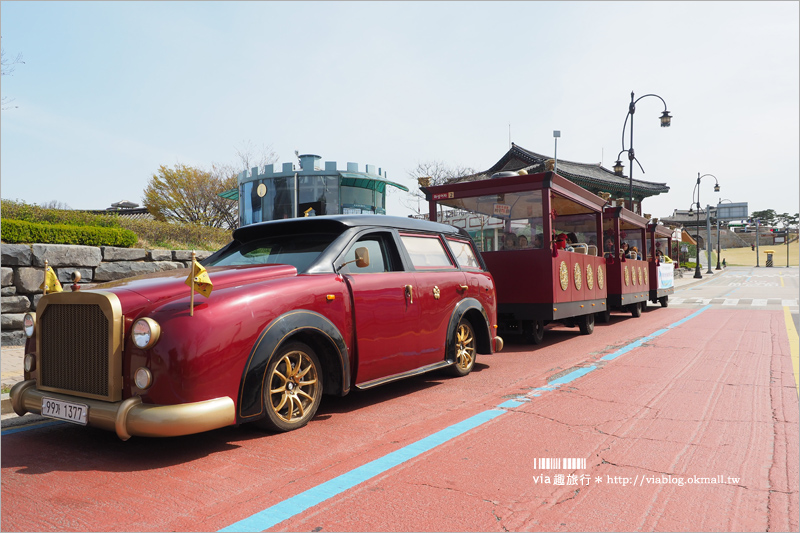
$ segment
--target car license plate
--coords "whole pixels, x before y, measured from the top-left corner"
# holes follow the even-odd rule
[[[69,402],[52,398],[44,397],[42,400],[42,408],[41,412],[42,416],[59,419],[78,424],[87,425],[88,421],[88,405]]]

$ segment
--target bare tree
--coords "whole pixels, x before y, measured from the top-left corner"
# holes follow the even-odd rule
[[[230,163],[213,163],[210,173],[213,178],[224,186],[223,191],[238,189],[238,174],[244,170],[248,171],[255,167],[262,168],[266,165],[276,162],[279,158],[270,145],[256,146],[252,141],[248,140],[235,147],[236,159]],[[213,207],[220,219],[224,221],[223,227],[233,229],[238,227],[238,201],[227,199],[217,195],[213,202]]]
[[[56,200],[52,200],[42,204],[39,206],[46,209],[63,210],[71,210],[71,207],[67,204],[61,201]]]
[[[800,219],[800,214],[796,213],[793,216],[788,213],[780,213],[775,216],[778,223],[781,223],[784,228],[787,229],[797,226]]]
[[[230,229],[234,229],[238,227],[238,201],[219,196],[220,192],[225,192],[234,189],[238,189],[238,175],[231,170],[219,167],[213,163],[210,174],[216,182],[220,184],[220,191],[211,198],[211,208],[217,215],[221,221],[220,227]]]
[[[413,181],[411,188],[411,192],[405,194],[400,200],[401,204],[405,207],[419,214],[427,211],[427,207],[420,203],[424,201],[424,197],[419,190],[419,187],[427,185],[440,185],[452,179],[477,173],[477,171],[470,167],[459,165],[452,166],[438,160],[433,160],[419,163],[413,170],[408,171],[408,175]]]
[[[249,170],[256,166],[260,168],[268,164],[276,162],[279,158],[270,145],[264,144],[260,146],[256,146],[251,140],[243,141],[239,146],[235,148],[237,158],[235,162],[241,165],[241,170]]]
[[[9,76],[13,74],[18,64],[24,64],[21,54],[17,54],[17,56],[12,59],[7,58],[4,50],[0,49],[0,76]],[[0,109],[4,110],[19,107],[17,106],[11,106],[10,103],[14,100],[3,95],[0,99]]]

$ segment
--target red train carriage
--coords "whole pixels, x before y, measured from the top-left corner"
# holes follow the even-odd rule
[[[663,308],[668,306],[669,295],[674,294],[674,268],[676,264],[668,255],[672,247],[672,231],[666,227],[655,224],[647,225],[648,249],[649,289],[649,300],[654,303],[659,302]]]
[[[603,212],[603,250],[607,268],[608,280],[608,308],[629,311],[633,317],[639,317],[649,297],[650,283],[650,274],[646,253],[646,235],[647,219],[623,207],[606,207]],[[608,320],[608,313],[602,319]]]
[[[606,268],[601,248],[604,200],[560,176],[551,172],[536,174],[500,173],[487,180],[472,181],[422,188],[429,202],[429,218],[466,229],[480,249],[484,260],[496,283],[498,303],[498,322],[502,332],[524,334],[528,341],[538,344],[542,340],[545,324],[556,320],[572,327],[578,326],[583,334],[592,334],[596,313],[605,313],[607,301]]]

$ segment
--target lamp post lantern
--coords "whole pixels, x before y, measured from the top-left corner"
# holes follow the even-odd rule
[[[701,176],[699,172],[693,192],[693,203],[695,203],[697,210],[697,216],[696,223],[698,239],[696,247],[696,265],[694,278],[703,278],[700,269],[699,227],[700,195],[700,187],[701,179],[705,177],[713,177],[715,180],[714,192],[720,192],[720,187],[717,178],[710,174],[705,174]],[[708,206],[706,211],[707,223],[707,237],[710,241],[709,213],[709,209]],[[708,256],[709,264],[708,273],[714,274],[712,273],[710,265],[710,250]]]
[[[629,172],[629,209],[634,212],[633,199],[633,161],[636,161],[643,173],[644,173],[643,167],[635,156],[633,144],[633,120],[637,102],[646,97],[652,96],[660,99],[664,105],[664,110],[660,118],[661,127],[669,127],[671,124],[671,116],[667,109],[666,103],[663,98],[655,94],[647,94],[634,100],[634,92],[631,92],[631,99],[622,132],[622,150],[618,153],[618,158],[614,166],[614,173],[619,176],[622,176],[624,166],[621,161],[620,157],[622,153],[626,151],[624,147],[625,141],[625,130],[630,117],[630,142],[628,151],[628,158],[631,168]]]
[[[554,140],[555,144],[554,149],[554,174],[557,174],[557,142],[559,137],[560,139],[561,134],[560,130],[554,130],[553,133]]]

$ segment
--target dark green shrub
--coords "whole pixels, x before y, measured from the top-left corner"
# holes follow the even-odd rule
[[[111,228],[96,226],[76,226],[60,224],[42,224],[3,218],[1,222],[2,240],[7,243],[71,244],[76,245],[130,247],[137,243],[137,236],[132,231],[120,228]]]

